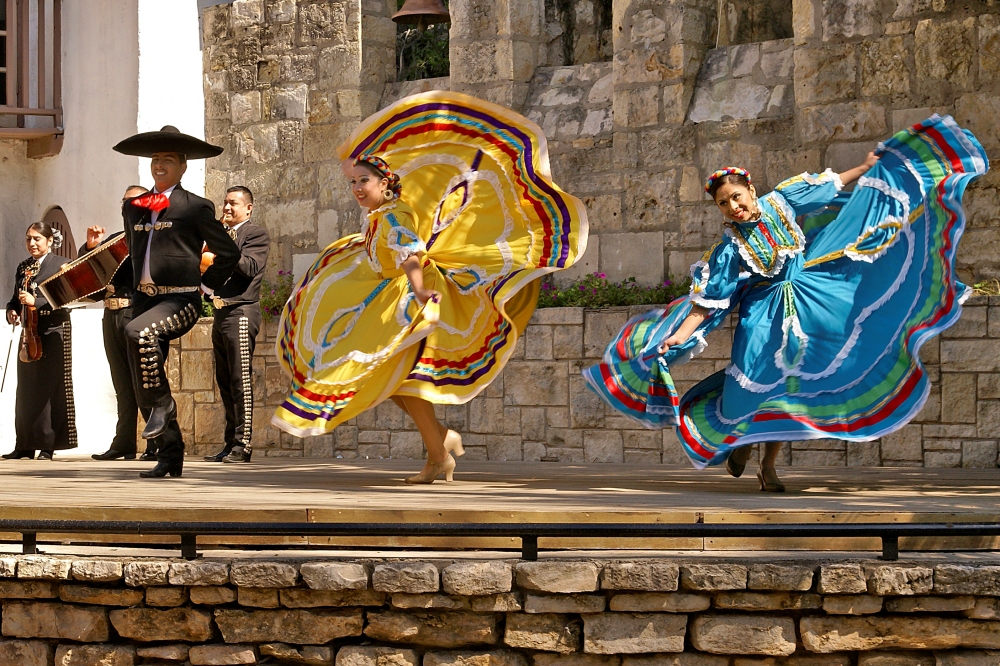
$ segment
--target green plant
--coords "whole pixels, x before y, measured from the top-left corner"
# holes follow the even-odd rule
[[[1000,296],[1000,280],[995,279],[977,283],[973,285],[973,295],[980,296]]]
[[[593,273],[561,289],[548,282],[542,283],[538,304],[538,308],[555,307],[586,307],[591,308],[669,303],[678,297],[689,292],[690,282],[687,278],[679,282],[669,279],[665,280],[661,285],[644,287],[638,284],[635,278],[631,277],[621,282],[610,282],[604,273]]]
[[[200,318],[205,318],[214,317],[215,309],[212,303],[202,298],[201,307]]]
[[[396,58],[397,70],[397,81],[411,81],[429,78],[444,77],[450,75],[449,49],[449,23],[438,23],[421,30],[412,24],[401,24],[397,26]],[[399,0],[396,5],[401,8],[404,0]],[[448,6],[448,0],[443,3]]]
[[[269,322],[279,317],[292,292],[294,284],[294,279],[291,271],[279,271],[275,283],[267,279],[262,280],[260,303],[262,318],[265,322]]]

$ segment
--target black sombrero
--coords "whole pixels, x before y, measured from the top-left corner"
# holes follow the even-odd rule
[[[163,152],[175,152],[185,155],[187,159],[203,159],[217,156],[223,152],[223,148],[208,143],[200,139],[180,132],[176,127],[168,125],[163,127],[158,131],[139,133],[123,140],[112,148],[121,154],[144,157],[151,157],[154,153]]]

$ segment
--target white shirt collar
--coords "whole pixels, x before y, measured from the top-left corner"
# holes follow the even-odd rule
[[[179,184],[177,185],[172,186],[163,192],[161,193],[169,197],[172,192]],[[159,193],[155,187],[154,185],[153,192],[155,193]]]
[[[251,220],[250,219],[249,216],[247,219],[240,223],[236,225],[231,227],[226,226],[231,229],[235,232],[241,227]]]

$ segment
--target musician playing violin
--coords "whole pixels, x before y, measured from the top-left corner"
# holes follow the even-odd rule
[[[17,363],[17,384],[15,404],[15,422],[16,442],[14,451],[3,455],[5,459],[33,459],[37,450],[39,459],[51,460],[55,451],[78,447],[73,396],[70,316],[66,309],[53,309],[37,289],[37,285],[61,270],[62,259],[51,255],[51,250],[60,248],[63,235],[45,222],[36,222],[28,227],[25,240],[30,258],[18,264],[12,296],[6,307],[6,321],[12,325],[22,324],[22,314],[33,308],[37,314],[36,333],[41,342],[41,357],[34,361],[24,354],[19,355]]]

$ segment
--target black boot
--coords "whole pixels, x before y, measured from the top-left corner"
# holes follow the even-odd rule
[[[179,460],[167,461],[160,460],[154,468],[146,471],[140,472],[139,476],[143,478],[161,478],[167,476],[168,474],[172,477],[182,477],[183,459],[177,459]]]
[[[162,435],[167,429],[170,423],[176,419],[176,404],[172,398],[168,405],[154,407],[151,411],[145,427],[141,435],[143,439],[154,439]]]
[[[222,461],[226,463],[248,463],[251,459],[251,454],[246,452],[245,448],[242,446],[235,446],[232,450]]]
[[[91,455],[94,460],[105,461],[115,460],[121,458],[127,460],[135,460],[137,456],[135,452],[129,453],[112,449],[110,449],[103,453]]]
[[[225,458],[229,455],[232,450],[230,447],[225,447],[220,451],[215,454],[211,455],[204,456],[204,461],[215,462],[223,462]]]
[[[49,460],[49,461],[53,460],[54,451],[39,451],[38,458],[40,460]]]
[[[147,448],[140,457],[139,459],[143,461],[153,461],[157,460],[157,456],[155,451],[152,451]]]
[[[2,459],[33,459],[35,455],[35,450],[15,450],[11,452],[6,454],[2,454]]]

